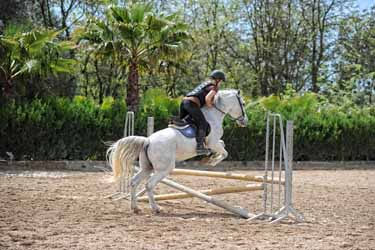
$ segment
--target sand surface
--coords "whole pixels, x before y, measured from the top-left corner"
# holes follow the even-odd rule
[[[162,201],[158,203],[163,209],[161,213],[156,215],[152,213],[147,203],[140,203],[141,213],[135,214],[130,211],[128,200],[112,201],[104,197],[116,191],[117,187],[108,181],[109,176],[103,173],[26,171],[20,172],[0,172],[0,249],[177,249],[338,249],[375,249],[375,170],[352,170],[348,171],[294,171],[294,206],[303,213],[306,219],[305,223],[294,223],[290,220],[276,225],[270,225],[264,221],[249,222],[221,209],[194,198],[172,201]],[[240,205],[255,213],[261,211],[262,203],[261,190],[249,193],[229,194],[217,196],[235,205]],[[239,181],[214,179],[198,177],[174,176],[173,179],[196,189],[202,189],[243,184]],[[161,184],[157,188],[158,193],[170,192],[169,188]],[[261,174],[252,171],[242,173]]]

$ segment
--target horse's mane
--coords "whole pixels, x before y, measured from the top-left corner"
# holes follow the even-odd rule
[[[233,89],[223,89],[218,91],[218,95],[220,96],[233,93],[233,92],[237,93],[237,90]]]

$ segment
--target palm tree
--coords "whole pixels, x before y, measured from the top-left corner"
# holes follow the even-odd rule
[[[110,51],[112,55],[127,73],[127,85],[126,102],[129,110],[136,111],[138,107],[139,99],[139,80],[142,67],[153,67],[163,59],[175,56],[182,52],[183,46],[189,38],[186,25],[177,21],[177,15],[156,15],[152,10],[151,5],[139,4],[134,4],[124,7],[110,6],[106,14],[106,21],[99,20],[98,18],[92,18],[87,28],[84,38],[89,40],[92,44],[96,44],[97,50],[107,55]]]
[[[14,84],[20,78],[26,82],[38,82],[42,79],[52,75],[57,75],[61,73],[72,73],[74,69],[75,60],[65,58],[64,55],[75,47],[70,42],[62,41],[58,41],[57,37],[61,31],[35,29],[28,32],[23,32],[19,30],[10,31],[0,36],[0,81],[4,89],[4,96],[9,96],[14,88]],[[24,86],[26,90],[32,88],[32,86]]]

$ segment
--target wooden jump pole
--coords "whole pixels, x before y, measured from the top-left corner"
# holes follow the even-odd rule
[[[233,206],[226,202],[215,198],[197,191],[188,187],[173,181],[166,178],[161,181],[161,182],[173,188],[183,192],[186,193],[190,194],[193,196],[203,200],[211,204],[222,208],[242,217],[247,219],[256,216],[245,209],[237,206]]]
[[[172,175],[180,175],[197,176],[212,177],[216,178],[233,179],[247,181],[262,182],[263,184],[264,180],[264,176],[257,176],[241,174],[234,173],[228,172],[224,172],[204,171],[199,170],[179,169],[174,169],[172,173]],[[272,179],[267,179],[266,183],[272,183]],[[279,183],[279,180],[273,180],[273,183]],[[285,183],[282,179],[280,184],[284,184]]]
[[[160,182],[170,187],[191,195],[191,196],[196,197],[209,203],[229,211],[232,213],[240,216],[247,219],[251,218],[255,216],[256,215],[249,212],[249,211],[243,208],[237,206],[233,206],[226,202],[215,198],[203,193],[178,183],[167,178],[165,178]],[[138,169],[140,168],[135,166],[135,170],[140,170]],[[139,192],[139,193],[143,193],[143,190]],[[124,197],[121,198],[125,198],[125,195]]]
[[[197,191],[203,194],[210,195],[216,195],[230,193],[248,192],[249,191],[263,190],[263,184],[251,184],[243,186],[222,187],[224,188],[210,189]],[[181,199],[194,197],[195,196],[189,193],[173,193],[171,194],[167,194],[157,195],[153,197],[158,201],[165,200]],[[148,196],[138,197],[138,201],[143,202],[148,201]]]

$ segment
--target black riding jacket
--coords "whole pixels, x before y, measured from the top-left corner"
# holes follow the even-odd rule
[[[205,99],[206,96],[209,92],[210,91],[208,87],[211,86],[216,86],[212,83],[210,82],[204,82],[202,83],[186,95],[188,97],[189,97],[193,96],[198,98],[200,103],[201,107],[204,106],[206,102]]]

